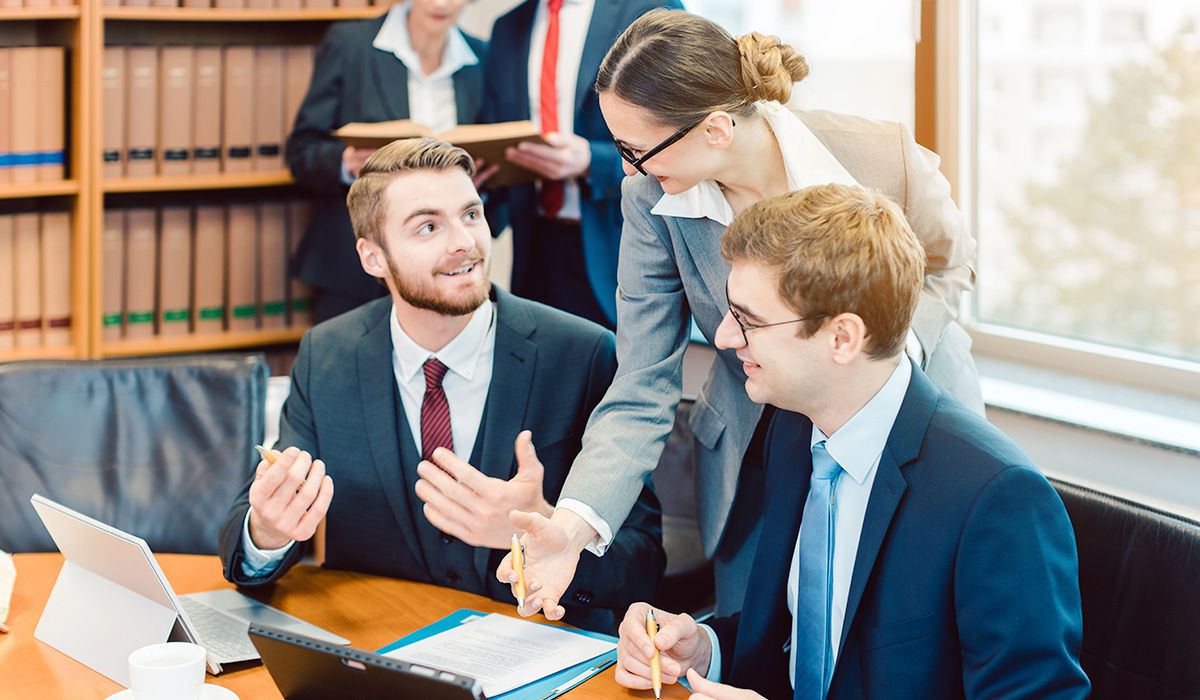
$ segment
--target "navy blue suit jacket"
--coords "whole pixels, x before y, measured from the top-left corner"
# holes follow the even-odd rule
[[[587,33],[578,75],[575,99],[574,133],[590,142],[591,163],[589,175],[581,180],[581,236],[588,281],[599,305],[614,325],[616,321],[616,271],[622,220],[620,206],[623,165],[600,109],[594,86],[601,62],[614,42],[631,22],[646,12],[659,7],[682,9],[680,0],[597,0]],[[527,0],[494,22],[485,74],[484,123],[530,120],[528,63],[533,22],[539,0]],[[519,292],[525,275],[538,273],[526,265],[537,213],[536,189],[533,183],[496,189],[491,194],[489,208],[502,204],[513,232],[513,289]],[[493,230],[502,228],[498,217]]]
[[[911,383],[881,457],[866,512],[852,577],[840,649],[827,698],[946,700],[968,698],[1085,698],[1090,685],[1078,662],[1082,632],[1077,560],[1072,528],[1060,498],[1024,452],[1006,436],[927,379],[915,366]],[[751,688],[771,699],[792,698],[786,644],[792,629],[786,605],[786,582],[811,476],[811,422],[802,415],[778,410],[767,435],[765,452],[767,511],[741,616],[713,622],[722,645],[722,678],[732,685]]]
[[[363,271],[355,247],[355,239],[345,200],[349,187],[341,181],[341,156],[346,146],[329,132],[351,122],[379,122],[409,118],[408,69],[394,54],[371,46],[387,14],[374,19],[344,21],[331,26],[317,52],[312,79],[286,145],[286,162],[294,178],[302,186],[316,195],[313,214],[290,266],[291,275],[311,285],[369,299],[387,292],[375,279]],[[463,34],[480,63],[460,68],[453,76],[458,123],[475,123],[481,114],[483,95],[482,76],[487,47],[484,42]]]
[[[326,566],[444,585],[508,602],[513,601],[510,586],[497,582],[494,572],[507,550],[475,548],[471,570],[451,570],[438,554],[444,542],[423,515],[401,461],[411,466],[419,457],[396,393],[389,319],[391,299],[382,297],[316,326],[304,336],[292,370],[292,388],[281,415],[278,449],[294,445],[323,460],[335,484],[335,494],[326,518]],[[493,374],[471,463],[488,476],[508,480],[517,472],[513,444],[520,430],[530,429],[545,471],[543,493],[554,504],[579,446],[587,418],[607,387],[616,368],[613,333],[577,317],[494,289],[496,334]],[[652,598],[665,565],[658,501],[647,487],[603,558],[583,552],[576,579],[563,597],[567,623],[611,632],[615,611],[621,611],[633,601]],[[281,565],[268,576],[249,580],[242,571],[242,527],[248,510],[251,473],[221,530],[220,551],[226,578],[240,585],[265,584],[280,577],[303,556],[307,543],[293,547]]]

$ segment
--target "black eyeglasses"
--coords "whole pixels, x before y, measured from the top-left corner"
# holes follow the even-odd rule
[[[775,326],[796,323],[828,317],[829,313],[824,313],[809,317],[773,323],[756,325],[745,322],[734,307],[729,301],[729,311],[742,332],[744,343],[748,345],[748,340],[747,331]],[[726,293],[728,302],[728,284],[726,284]]]
[[[617,140],[616,147],[621,157],[643,175],[648,175],[641,165],[660,152],[681,139],[697,126],[705,120],[703,118],[680,129],[656,146],[647,151],[639,158],[635,157],[632,150]]]

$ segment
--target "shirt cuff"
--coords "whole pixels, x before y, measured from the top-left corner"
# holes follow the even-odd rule
[[[910,328],[908,331],[906,339],[906,352],[914,361],[918,367],[924,368],[925,353],[922,345],[915,332]]]
[[[295,542],[290,542],[282,547],[270,550],[259,549],[253,542],[249,533],[249,520],[252,506],[243,524],[243,548],[242,573],[249,578],[257,578],[269,573],[279,565]]]
[[[717,636],[711,627],[705,624],[700,624],[697,626],[708,635],[711,645],[711,652],[710,663],[706,679],[713,682],[721,683],[721,652]]]
[[[343,159],[340,170],[342,182],[346,185],[352,185],[356,179],[356,177],[350,173],[349,169],[344,160]]]
[[[613,539],[613,532],[605,520],[590,506],[576,499],[568,498],[559,501],[555,508],[564,508],[578,515],[598,533],[584,548],[591,552],[597,556],[603,556]]]

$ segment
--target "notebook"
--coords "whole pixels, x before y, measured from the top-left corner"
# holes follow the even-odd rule
[[[177,596],[144,540],[86,516],[35,493],[30,501],[66,560],[35,632],[35,637],[125,686],[129,686],[127,655],[140,647],[169,640],[188,641],[200,644],[208,651],[208,671],[220,674],[223,664],[260,658],[247,633],[251,623],[259,622],[335,644],[346,644],[350,641],[229,589]]]

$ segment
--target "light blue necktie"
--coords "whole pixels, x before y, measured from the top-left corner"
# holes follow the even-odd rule
[[[804,505],[799,542],[799,565],[795,620],[795,679],[794,700],[824,700],[833,669],[830,639],[830,620],[835,507],[833,492],[841,468],[828,452],[823,441],[813,446],[813,469],[809,493]]]

